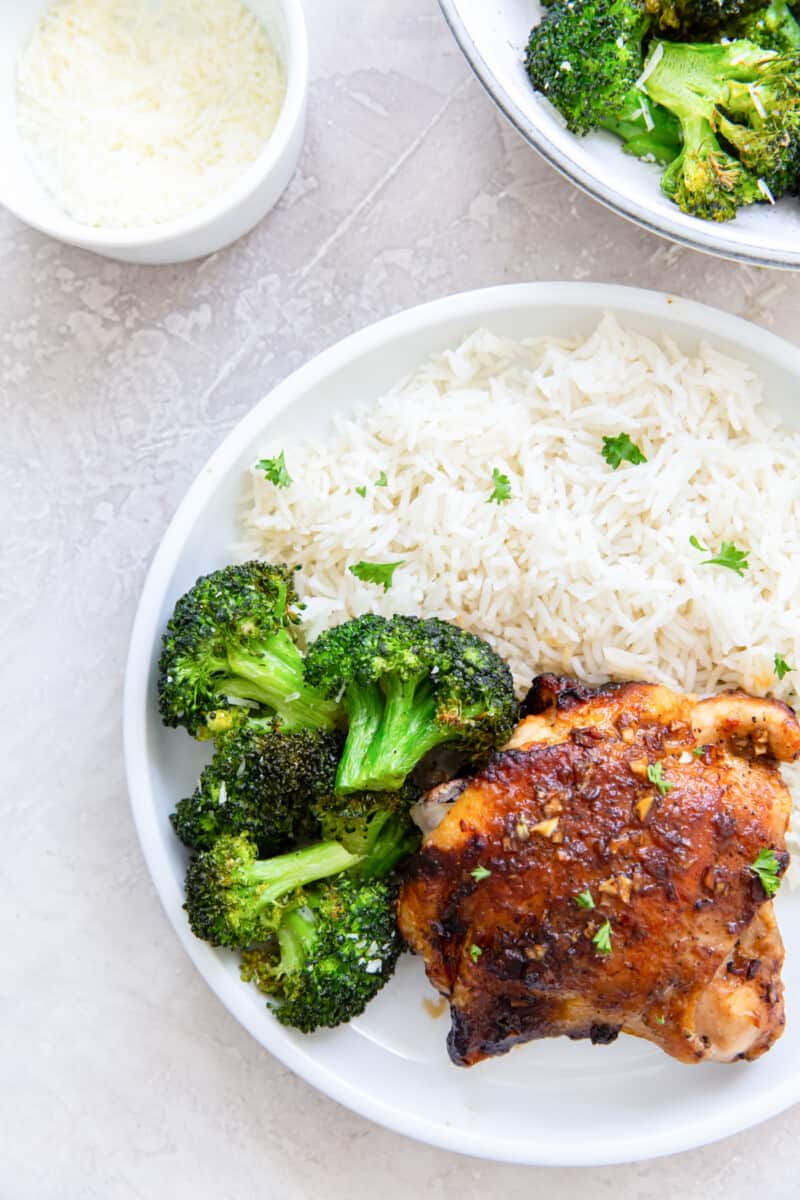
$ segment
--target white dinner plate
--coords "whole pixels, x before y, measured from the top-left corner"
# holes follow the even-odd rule
[[[201,943],[189,931],[181,905],[185,855],[167,820],[176,800],[191,792],[207,752],[182,731],[164,729],[157,713],[156,679],[161,633],[177,598],[201,575],[230,561],[244,472],[278,428],[282,446],[313,429],[323,433],[332,414],[379,396],[430,354],[452,346],[480,325],[508,337],[587,335],[605,310],[642,333],[669,336],[689,351],[703,338],[751,364],[764,380],[769,398],[791,424],[800,425],[797,350],[766,332],[719,311],[657,293],[593,284],[526,284],[460,294],[402,313],[338,343],[295,373],[260,402],[229,435],[194,482],[165,535],[151,566],[135,621],[127,669],[124,719],[127,774],[134,816],[153,881],[176,932],[201,973],[229,1011],[267,1049],[320,1090],[367,1117],[407,1135],[468,1154],[530,1164],[598,1164],[635,1160],[694,1147],[753,1125],[800,1100],[800,895],[779,895],[778,911],[788,950],[785,971],[789,1020],[785,1036],[769,1054],[753,1064],[683,1066],[646,1042],[623,1036],[609,1048],[563,1039],[533,1043],[466,1071],[450,1064],[446,1051],[447,1015],[434,1016],[424,1002],[434,999],[419,961],[405,955],[397,974],[363,1016],[349,1026],[307,1037],[278,1025],[257,990],[239,981],[236,956]]]
[[[774,208],[767,204],[752,205],[731,222],[719,223],[686,215],[663,194],[660,187],[660,168],[622,153],[620,140],[600,130],[582,139],[570,133],[554,108],[532,89],[523,66],[524,52],[531,27],[538,22],[544,9],[536,0],[440,0],[440,5],[461,48],[487,91],[519,131],[548,161],[582,189],[615,211],[648,229],[699,250],[761,265],[794,269],[800,266],[800,199],[785,196]]]

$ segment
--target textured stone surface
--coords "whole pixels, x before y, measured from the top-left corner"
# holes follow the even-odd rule
[[[457,53],[433,0],[384,0],[379,4],[306,0],[314,53],[310,124],[302,165],[279,209],[242,243],[208,261],[163,270],[119,266],[53,243],[0,213],[0,461],[3,479],[0,596],[5,707],[0,994],[0,1197],[4,1200],[261,1197],[287,1200],[309,1196],[398,1199],[410,1194],[520,1200],[539,1188],[553,1200],[579,1196],[633,1198],[790,1195],[796,1178],[798,1112],[719,1146],[653,1164],[592,1171],[533,1170],[480,1163],[403,1140],[341,1109],[283,1069],[228,1016],[194,971],[168,928],[142,861],[129,815],[122,765],[120,725],[122,674],[129,630],[146,566],[182,494],[212,448],[268,387],[317,351],[373,319],[428,298],[479,285],[525,279],[595,279],[654,286],[723,306],[797,341],[800,278],[709,259],[641,232],[578,193],[524,145],[499,117]]]

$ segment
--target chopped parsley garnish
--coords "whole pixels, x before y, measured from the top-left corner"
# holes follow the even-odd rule
[[[612,932],[610,921],[606,919],[592,939],[592,941],[598,953],[602,955],[610,955],[612,952],[611,938]]]
[[[480,882],[485,879],[491,876],[492,872],[484,866],[480,865],[470,873],[472,877],[476,882]]]
[[[293,481],[286,467],[284,452],[283,450],[276,458],[265,458],[258,461],[256,465],[256,469],[263,471],[266,478],[278,488],[288,488]]]
[[[509,477],[501,472],[495,467],[492,472],[493,490],[486,503],[495,503],[500,504],[506,502],[511,499],[511,487]]]
[[[664,1025],[666,1021],[666,1018],[663,1014],[654,1018],[656,1023],[660,1025]]]
[[[774,671],[778,679],[782,680],[788,673],[792,672],[795,668],[789,665],[783,656],[776,653],[774,657]]]
[[[379,487],[388,487],[388,480],[385,471],[382,470],[377,480],[374,481],[374,486]]]
[[[771,898],[776,894],[780,886],[781,878],[781,867],[774,850],[769,847],[761,850],[755,860],[749,868],[759,879],[766,895]]]
[[[647,459],[637,444],[633,442],[627,433],[623,432],[615,437],[603,437],[603,445],[602,454],[605,460],[614,470],[618,469],[624,460],[634,465],[646,463]]]
[[[394,572],[405,563],[405,559],[392,563],[370,563],[362,561],[348,568],[349,572],[362,582],[374,583],[383,586],[385,592],[392,586]]]
[[[738,549],[735,543],[723,541],[718,554],[703,561],[700,565],[719,565],[731,570],[741,577],[749,567],[749,562],[747,556],[748,552]],[[703,553],[711,553],[710,549],[702,545],[693,534],[689,540],[693,547]]]
[[[361,497],[365,499],[367,490],[366,486],[360,486],[355,488],[356,493]]]
[[[691,752],[693,756],[697,758],[702,757],[708,748],[709,747],[705,745],[695,746]]]
[[[657,789],[662,797],[666,795],[676,785],[663,778],[663,764],[658,762],[648,765],[647,772],[647,778]]]
[[[469,951],[470,957],[473,963],[477,963],[483,952],[481,948],[477,944],[472,944]]]
[[[595,904],[591,892],[588,888],[574,898],[576,903],[580,908],[590,910],[595,908]]]

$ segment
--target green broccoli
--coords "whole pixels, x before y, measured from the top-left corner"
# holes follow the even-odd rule
[[[691,40],[702,41],[720,32],[727,23],[764,6],[765,0],[644,0],[644,8],[652,16],[655,27],[671,36],[677,35]]]
[[[777,55],[743,40],[724,44],[686,45],[659,41],[652,49],[644,85],[647,95],[673,113],[681,123],[683,150],[667,168],[662,181],[663,190],[685,211],[707,219],[724,220],[734,217],[741,206],[774,198],[795,185],[800,167],[800,55]]]
[[[729,38],[748,40],[765,49],[780,52],[791,52],[800,50],[800,24],[792,12],[786,0],[772,0],[769,5],[739,17],[727,26],[725,32]]]
[[[604,122],[622,117],[627,96],[642,72],[643,56],[642,41],[652,21],[637,0],[570,0],[549,8],[539,25],[532,30],[527,46],[525,66],[534,88],[548,98],[564,118],[570,131],[583,135]]]
[[[288,907],[295,907],[304,887],[311,883],[346,870],[361,861],[336,842],[322,842],[275,858],[259,859],[256,844],[247,835],[221,835],[209,850],[202,851],[189,861],[185,883],[185,909],[194,935],[213,945],[244,949],[275,934]]]
[[[284,1024],[309,1033],[321,1027],[334,1027],[360,1014],[393,974],[402,944],[395,917],[395,889],[383,881],[360,882],[341,875],[336,880],[305,891],[301,903],[285,912],[271,944],[243,954],[241,978],[253,982],[277,1002],[276,1017]]]
[[[253,719],[219,738],[212,763],[204,769],[193,795],[179,802],[171,818],[176,834],[192,850],[210,849],[219,835],[244,833],[254,840],[260,855],[269,856],[289,849],[298,842],[318,837],[319,827],[311,812],[312,803],[332,796],[342,739],[337,734],[321,730],[286,730],[274,719]]]
[[[473,761],[485,756],[506,740],[512,729],[516,710],[510,669],[482,639],[442,620],[399,616],[388,619],[367,614],[322,633],[308,650],[305,665],[306,682],[329,697],[341,699],[349,719],[348,735],[337,772],[336,791],[343,794],[359,791],[397,791],[423,756],[436,747],[451,742]]]
[[[541,22],[531,31],[524,62],[534,88],[548,98],[564,118],[570,131],[583,135],[601,126],[621,136],[628,152],[664,163],[674,159],[680,146],[678,126],[665,112],[652,104],[653,94],[645,85],[649,69],[645,61],[645,44],[655,30],[701,39],[719,31],[726,22],[747,31],[752,23],[754,41],[761,25],[775,27],[783,49],[790,43],[797,25],[781,0],[762,12],[764,0],[563,0],[547,10]],[[636,92],[646,90],[652,101],[644,111]]]
[[[168,726],[184,725],[195,736],[209,736],[208,717],[224,724],[224,711],[243,704],[259,714],[277,715],[287,728],[309,727],[331,730],[337,725],[338,706],[312,692],[303,680],[302,657],[289,632],[298,620],[294,608],[297,598],[291,568],[252,562],[239,566],[230,566],[199,579],[179,600],[165,632],[159,667],[159,699],[162,718]]]
[[[651,100],[636,87],[627,93],[620,111],[616,116],[602,119],[598,125],[622,139],[625,152],[647,161],[667,165],[679,155],[682,144],[680,123],[674,115]]]
[[[358,792],[342,796],[326,796],[315,803],[313,810],[325,839],[338,841],[350,852],[360,857],[360,861],[347,875],[365,879],[385,877],[403,860],[419,848],[421,836],[410,815],[410,808],[420,795],[419,789],[407,781],[400,790],[391,792]]]

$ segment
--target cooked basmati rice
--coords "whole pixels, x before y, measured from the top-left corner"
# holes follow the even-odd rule
[[[588,681],[647,679],[702,694],[733,685],[793,702],[799,673],[775,678],[774,654],[800,665],[800,434],[783,428],[749,368],[705,344],[689,358],[667,339],[657,343],[605,318],[590,338],[572,343],[544,337],[516,342],[481,329],[455,349],[428,361],[386,395],[334,421],[325,440],[286,445],[279,438],[262,449],[268,455],[284,450],[294,485],[279,490],[255,469],[250,473],[240,556],[301,563],[307,635],[365,611],[440,615],[484,635],[509,662],[521,691],[536,672],[552,670]],[[603,438],[625,431],[649,461],[612,470],[601,454]],[[749,552],[744,578],[721,566],[707,565],[688,539],[693,536],[715,553],[726,540]],[[352,577],[347,567],[359,562],[403,561],[388,592]],[[511,500],[490,503],[493,467],[510,478]],[[793,767],[795,797],[800,799],[800,772]],[[387,485],[374,485],[384,471]]]

